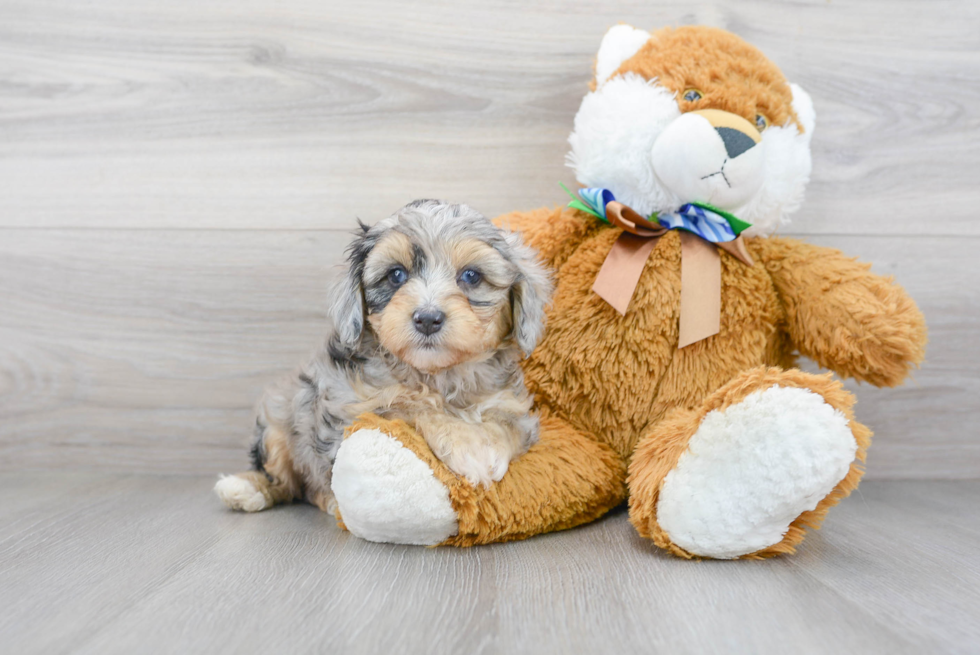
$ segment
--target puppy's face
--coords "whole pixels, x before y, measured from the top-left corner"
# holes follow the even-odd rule
[[[475,238],[459,237],[425,243],[403,232],[393,230],[382,239],[366,259],[363,280],[368,321],[383,346],[406,363],[420,370],[431,371],[447,368],[497,349],[511,330],[510,289],[516,279],[516,268],[491,246]]]
[[[367,324],[383,347],[414,368],[431,373],[487,356],[511,340],[529,353],[543,326],[543,308],[550,292],[549,279],[537,263],[532,252],[521,244],[519,238],[496,228],[487,219],[466,206],[418,200],[369,230],[352,248],[351,273],[361,292]]]

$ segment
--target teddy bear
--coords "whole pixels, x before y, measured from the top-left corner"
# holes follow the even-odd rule
[[[756,48],[726,30],[688,26],[651,32],[619,24],[606,32],[596,56],[594,80],[576,115],[567,160],[581,186],[569,206],[506,214],[496,221],[519,232],[554,271],[556,287],[544,338],[523,365],[541,422],[540,440],[496,484],[477,488],[449,472],[408,424],[365,414],[354,423],[338,453],[333,474],[338,523],[357,536],[380,542],[465,546],[518,539],[584,524],[628,500],[629,519],[639,534],[671,554],[687,558],[760,558],[792,552],[833,506],[858,486],[872,432],[853,417],[854,398],[831,373],[811,374],[795,368],[801,354],[837,375],[883,387],[897,386],[924,357],[926,330],[923,315],[900,287],[841,252],[773,234],[800,205],[811,168],[810,145],[816,119],[811,99]]]

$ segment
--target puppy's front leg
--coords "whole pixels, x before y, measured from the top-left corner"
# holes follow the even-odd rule
[[[435,413],[415,417],[416,428],[426,441],[433,452],[448,468],[474,485],[488,487],[492,482],[500,480],[506,472],[511,461],[526,449],[525,440],[516,428],[504,422],[485,421],[481,423],[471,423],[459,418]]]

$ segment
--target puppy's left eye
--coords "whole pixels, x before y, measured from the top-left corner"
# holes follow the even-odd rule
[[[760,132],[763,131],[768,127],[769,123],[768,119],[762,114],[757,114],[755,118],[756,127]]]
[[[389,283],[396,287],[400,286],[406,282],[408,275],[406,270],[401,267],[395,267],[388,272],[387,277]]]
[[[476,286],[482,279],[482,274],[478,271],[474,269],[466,269],[459,275],[459,281],[469,286]]]

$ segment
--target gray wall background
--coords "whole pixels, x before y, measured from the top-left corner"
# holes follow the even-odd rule
[[[927,315],[931,340],[927,362],[906,387],[891,391],[855,385],[859,417],[877,432],[869,460],[869,478],[966,478],[980,471],[980,290],[980,220],[980,4],[971,0],[830,2],[512,2],[499,0],[311,2],[97,0],[93,2],[6,0],[0,3],[0,470],[74,468],[163,473],[232,471],[244,466],[252,404],[265,383],[298,363],[321,339],[325,282],[334,272],[356,216],[372,223],[416,196],[468,201],[487,215],[565,202],[557,181],[574,182],[563,161],[573,116],[590,78],[592,59],[605,30],[620,20],[646,28],[695,23],[726,27],[757,45],[812,94],[817,110],[813,176],[806,204],[786,233],[859,256],[906,287]]]

